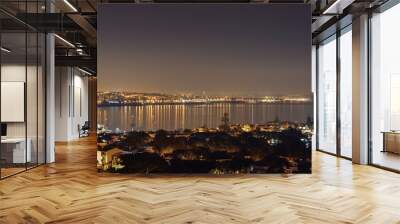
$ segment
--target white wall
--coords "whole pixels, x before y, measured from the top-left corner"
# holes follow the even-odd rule
[[[68,90],[70,82],[70,78],[68,74],[68,67],[56,67],[55,70],[55,128],[55,141],[68,141],[68,134],[69,130],[68,119],[69,115],[68,108],[69,107],[68,102],[69,99]]]
[[[78,125],[83,125],[88,119],[88,78],[82,75],[85,75],[75,68],[69,67],[56,67],[55,96],[55,141],[68,141],[79,138]]]
[[[30,126],[36,131],[36,126],[37,114],[32,112],[31,110],[35,110],[37,104],[36,85],[37,80],[33,77],[30,76],[32,75],[36,76],[36,66],[28,66],[27,69],[28,84],[27,91],[27,107],[32,109],[27,109],[28,111],[27,115],[28,123],[28,130]],[[26,69],[25,65],[11,64],[1,66],[1,75],[2,73],[1,81],[4,82],[16,81],[19,82],[26,82],[25,78],[26,74]],[[9,137],[25,137],[25,122],[8,122],[7,133]],[[3,110],[7,110],[7,108],[0,108]],[[29,135],[29,129],[28,132]]]
[[[73,83],[74,89],[73,87],[74,93],[73,91],[74,96],[71,96],[74,101],[72,104],[73,105],[72,112],[71,126],[73,127],[71,132],[74,137],[74,138],[79,137],[79,133],[77,128],[78,124],[82,126],[88,119],[88,78],[86,77],[81,76],[82,72],[77,75],[75,73]],[[76,72],[77,70],[74,71]]]

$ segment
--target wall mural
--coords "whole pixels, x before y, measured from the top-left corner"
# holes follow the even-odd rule
[[[311,173],[311,138],[313,130],[313,102],[311,90],[311,16],[309,6],[300,4],[147,4],[138,5],[104,4],[99,6],[98,33],[98,139],[97,168],[102,172],[135,173],[199,173],[222,174],[265,173]]]

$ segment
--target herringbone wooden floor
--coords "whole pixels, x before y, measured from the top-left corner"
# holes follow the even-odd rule
[[[218,177],[212,176],[155,176],[145,177],[141,176],[97,173],[95,166],[96,147],[94,137],[77,142],[57,145],[57,163],[40,167],[22,174],[0,181],[0,223],[169,223],[173,224],[186,223],[345,223],[368,223],[377,224],[400,223],[400,175],[367,166],[352,165],[349,161],[337,158],[317,152],[313,154],[313,174],[284,176],[277,175],[229,176]]]

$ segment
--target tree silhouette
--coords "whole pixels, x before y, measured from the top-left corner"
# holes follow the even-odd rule
[[[128,145],[129,146],[135,148],[144,146],[146,143],[150,138],[150,137],[146,132],[140,131],[141,132],[132,131],[127,134],[127,138],[126,141]]]

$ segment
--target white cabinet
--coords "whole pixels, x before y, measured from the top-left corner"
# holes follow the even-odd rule
[[[22,163],[31,162],[32,160],[32,152],[31,154],[32,143],[31,139],[28,138],[26,142],[25,143],[25,138],[11,138],[7,139],[2,139],[1,141],[2,147],[6,147],[10,151],[12,151],[12,163],[18,164]],[[25,146],[27,142],[27,147],[25,147]]]

